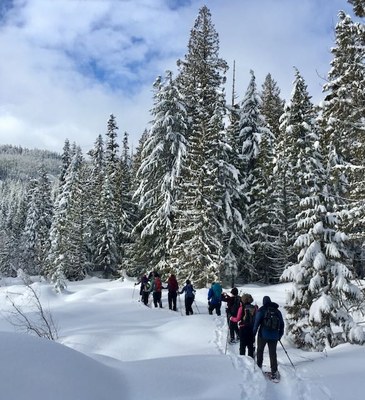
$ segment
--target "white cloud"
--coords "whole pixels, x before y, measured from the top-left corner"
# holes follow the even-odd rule
[[[0,102],[0,143],[42,148],[61,151],[66,138],[79,144],[86,151],[92,146],[98,134],[105,132],[110,113],[115,114],[121,133],[128,130],[133,146],[137,145],[141,134],[150,120],[149,110],[152,104],[152,84],[156,76],[168,69],[176,70],[176,60],[183,57],[186,51],[190,30],[203,1],[139,0],[25,0],[14,3],[14,7],[0,24],[0,77],[1,81]],[[236,59],[237,93],[243,95],[249,79],[249,70],[254,69],[259,85],[269,71],[277,81],[284,97],[289,96],[294,75],[293,66],[297,67],[306,80],[314,100],[319,101],[323,81],[317,74],[326,76],[331,58],[329,49],[333,44],[333,31],[339,8],[350,9],[344,0],[303,0],[299,2],[288,0],[211,0],[206,2],[212,13],[213,20],[220,37],[221,55],[231,65]],[[229,72],[227,90],[230,91],[231,72]]]

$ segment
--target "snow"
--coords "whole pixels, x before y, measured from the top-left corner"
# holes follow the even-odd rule
[[[69,283],[65,293],[57,294],[50,284],[43,282],[34,282],[32,287],[39,296],[43,307],[50,312],[57,325],[59,337],[56,342],[15,331],[14,327],[9,321],[9,312],[13,311],[7,296],[22,307],[27,316],[34,316],[34,310],[27,298],[28,290],[18,278],[1,279],[0,296],[1,311],[0,326],[0,354],[1,398],[8,400],[111,400],[115,399],[132,400],[144,400],[148,398],[156,400],[219,400],[223,399],[280,400],[290,399],[313,400],[341,399],[358,400],[363,399],[363,372],[365,368],[365,347],[354,345],[342,345],[322,353],[306,352],[292,347],[284,337],[282,341],[286,351],[278,344],[278,361],[282,379],[279,384],[268,382],[250,357],[239,356],[239,344],[226,346],[227,330],[224,306],[220,317],[207,314],[207,289],[197,290],[193,316],[185,316],[182,310],[183,298],[178,299],[178,312],[167,310],[167,291],[163,292],[163,309],[145,307],[139,300],[139,287],[134,287],[134,280],[129,279],[113,281],[91,278],[78,282]],[[273,286],[247,285],[238,289],[243,292],[250,292],[259,306],[264,295],[270,295],[285,315],[284,302],[292,284],[286,283]],[[265,350],[264,367],[268,369],[268,354]],[[289,361],[287,354],[295,365],[295,370]]]

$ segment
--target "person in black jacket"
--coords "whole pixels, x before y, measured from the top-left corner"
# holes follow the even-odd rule
[[[258,331],[257,344],[257,365],[262,368],[264,349],[267,343],[269,350],[270,363],[271,371],[271,377],[274,378],[278,377],[277,348],[277,344],[284,332],[284,321],[278,305],[277,303],[272,302],[269,296],[263,296],[263,305],[257,312],[254,324],[253,333],[255,337]]]

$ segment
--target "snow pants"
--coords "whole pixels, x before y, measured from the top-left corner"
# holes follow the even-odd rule
[[[168,301],[169,309],[175,311],[177,310],[176,306],[177,292],[175,291],[169,291],[168,294]]]
[[[267,340],[260,336],[258,336],[257,341],[257,365],[261,368],[262,368],[263,358],[264,349],[267,343],[268,347],[270,361],[271,373],[276,373],[278,368],[277,359],[277,346],[278,340]]]

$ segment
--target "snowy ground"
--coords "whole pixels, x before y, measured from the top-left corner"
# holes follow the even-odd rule
[[[32,286],[39,295],[44,308],[49,308],[58,326],[59,340],[54,342],[17,332],[9,320],[9,311],[13,308],[6,298],[10,297],[32,316],[26,289],[19,279],[0,279],[0,354],[1,400],[147,400],[220,400],[225,399],[276,400],[321,400],[334,399],[359,400],[364,398],[363,384],[365,365],[365,347],[346,345],[321,353],[305,352],[292,348],[283,337],[283,343],[295,366],[295,370],[280,345],[278,349],[279,368],[282,379],[278,385],[266,380],[251,358],[238,356],[238,344],[226,346],[227,330],[224,309],[221,317],[208,315],[206,298],[207,290],[201,289],[197,293],[193,316],[185,316],[181,311],[183,300],[178,301],[179,312],[168,311],[167,303],[167,292],[163,293],[163,309],[148,308],[139,302],[138,287],[134,287],[132,280],[112,281],[91,278],[82,282],[69,284],[67,293],[57,295],[49,284],[36,282]],[[257,304],[261,306],[262,296],[268,295],[283,307],[288,286],[284,284],[270,287],[248,286],[239,289],[252,294]]]

